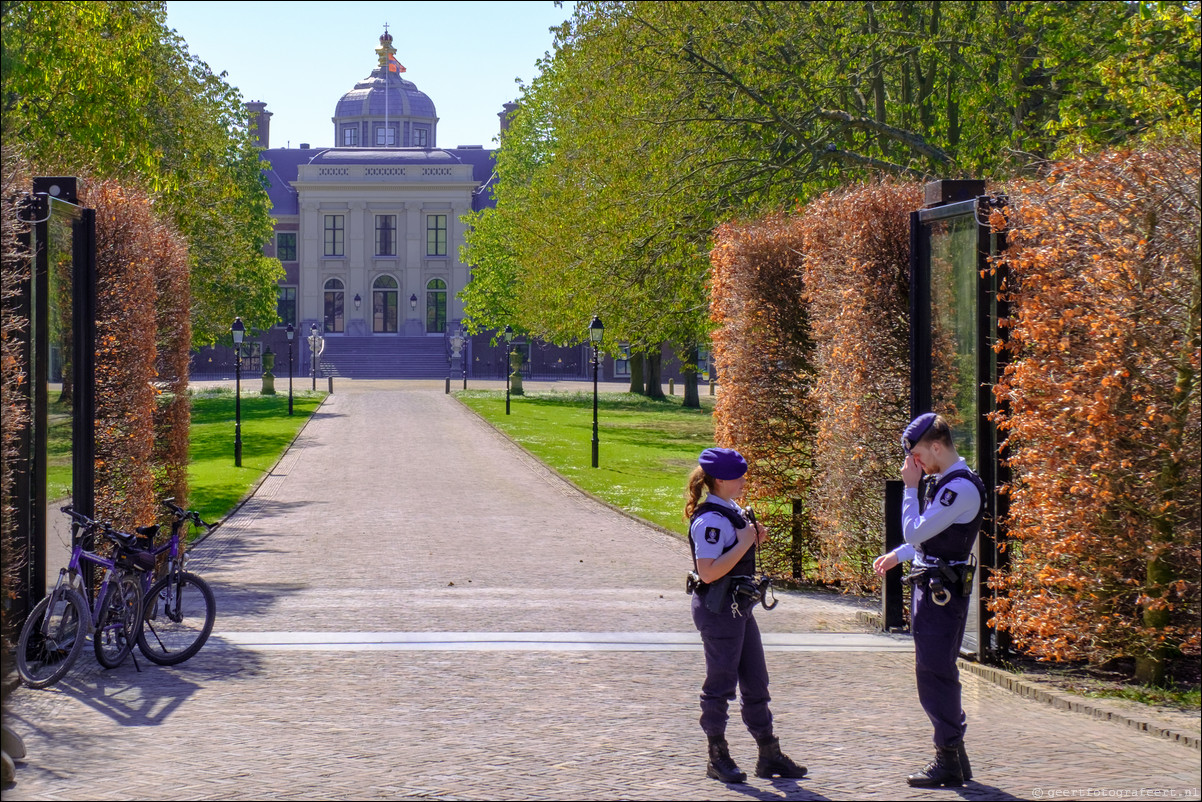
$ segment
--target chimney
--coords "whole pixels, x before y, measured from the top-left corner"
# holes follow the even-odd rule
[[[519,103],[512,101],[503,104],[503,111],[498,113],[500,120],[500,132],[503,133],[508,130],[511,115],[519,108]]]
[[[269,121],[273,113],[266,111],[266,103],[261,101],[251,101],[244,104],[250,115],[250,125],[257,147],[264,149],[269,148]]]

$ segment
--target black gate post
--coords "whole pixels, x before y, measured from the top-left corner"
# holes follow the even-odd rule
[[[903,589],[902,584],[902,566],[898,565],[886,572],[882,582],[882,613],[881,626],[884,631],[901,631],[905,626]],[[903,544],[902,523],[902,504],[904,496],[904,482],[900,480],[885,480],[885,536],[884,553],[888,553]]]

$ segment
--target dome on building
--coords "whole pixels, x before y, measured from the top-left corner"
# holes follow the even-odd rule
[[[336,106],[335,121],[345,118],[357,118],[369,116],[382,118],[387,112],[395,117],[413,116],[434,119],[437,115],[433,101],[413,83],[391,73],[380,74],[384,68],[378,68],[366,79],[357,83],[354,89],[344,94]]]
[[[338,101],[332,121],[335,128],[335,146],[398,147],[434,147],[438,117],[433,101],[412,82],[403,78],[405,68],[397,59],[392,37],[386,31],[380,38],[380,45],[376,50],[378,65],[368,77],[358,83]]]

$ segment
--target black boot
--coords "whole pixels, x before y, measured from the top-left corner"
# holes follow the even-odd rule
[[[907,778],[908,784],[913,787],[958,787],[963,785],[964,779],[959,758],[960,742],[944,747],[937,747],[935,760],[926,767],[923,772],[911,775]]]
[[[968,781],[972,779],[972,772],[968,757],[962,740],[958,742],[957,750],[958,752],[958,759],[962,775],[964,781]]]
[[[783,778],[799,779],[806,776],[806,767],[798,765],[789,757],[781,752],[778,739],[773,735],[757,741],[759,748],[759,754],[755,770],[755,775],[761,778],[770,779],[777,775]]]
[[[707,766],[707,776],[725,783],[743,783],[746,779],[746,774],[741,771],[730,756],[727,743],[724,736],[708,736],[708,750],[709,758]]]

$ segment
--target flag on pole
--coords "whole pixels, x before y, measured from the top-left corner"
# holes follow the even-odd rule
[[[406,68],[396,59],[395,55],[390,54],[388,58],[388,68],[390,72],[398,73],[402,73],[406,72]]]

